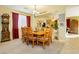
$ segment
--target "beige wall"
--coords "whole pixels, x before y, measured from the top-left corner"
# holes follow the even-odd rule
[[[52,20],[51,15],[52,14],[44,14],[46,15],[37,16],[36,19],[36,24],[38,21],[39,20],[43,22],[46,22],[46,20]]]
[[[37,17],[36,15],[36,17],[32,16],[32,24],[31,22],[33,30],[36,30],[34,29],[38,26],[37,25],[38,20],[43,20],[44,19],[45,21],[46,17],[44,15],[40,16]]]
[[[60,17],[60,14],[65,14],[64,10],[55,14],[47,14],[47,15],[38,16],[38,17],[37,16],[35,21],[37,22],[37,20],[41,19],[41,20],[47,20],[47,19],[51,19],[53,21],[53,19],[58,19],[58,26],[59,28],[58,28],[58,34],[57,34],[60,41],[62,41],[65,40],[65,33],[66,33],[66,22],[64,17]],[[63,25],[61,26],[60,23],[63,23]],[[61,20],[64,20],[64,21],[61,21]],[[52,31],[52,33],[55,33]],[[35,25],[35,23],[33,25]],[[54,34],[53,35],[54,36]],[[54,18],[53,18],[54,17]],[[63,18],[63,19],[62,18]],[[61,35],[62,34],[62,35]]]
[[[8,8],[3,6],[0,6],[0,18],[3,13],[8,13],[10,15],[9,24],[10,37],[12,40],[12,12],[14,12],[27,16],[31,16],[31,14],[29,14],[18,11],[11,9]],[[1,32],[2,28],[1,23],[1,17],[0,20],[0,41],[1,39]],[[20,32],[21,32],[21,31],[20,30]]]

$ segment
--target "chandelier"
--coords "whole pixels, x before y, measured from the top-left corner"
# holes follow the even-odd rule
[[[38,13],[37,7],[38,6],[34,5],[33,12],[32,12],[35,18],[35,16],[38,16],[39,12]]]

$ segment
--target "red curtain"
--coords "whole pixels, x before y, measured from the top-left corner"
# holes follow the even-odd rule
[[[68,19],[66,20],[67,28],[70,28],[70,19]]]
[[[18,13],[16,13],[12,12],[12,15],[13,27],[12,31],[13,29],[13,39],[19,38],[18,29]]]
[[[26,16],[27,22],[27,27],[30,27],[30,16]]]

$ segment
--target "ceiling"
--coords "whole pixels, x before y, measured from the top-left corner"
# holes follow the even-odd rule
[[[41,14],[54,13],[59,12],[65,10],[65,8],[68,6],[60,5],[36,5],[36,10]],[[25,8],[33,10],[35,9],[34,6],[26,6]]]
[[[64,5],[6,5],[6,7],[10,8],[21,11],[27,13],[33,14],[33,12],[35,9],[36,7],[36,9],[40,14],[45,13],[54,13],[59,12],[63,10],[66,10],[64,9],[68,6]]]

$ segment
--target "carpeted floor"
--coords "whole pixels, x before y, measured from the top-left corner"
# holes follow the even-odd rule
[[[46,46],[46,49],[43,49],[42,46],[35,45],[35,47],[33,49],[31,45],[27,46],[26,44],[22,43],[23,42],[19,39],[15,39],[17,40],[7,41],[9,42],[0,43],[0,54],[57,54],[61,53],[62,50],[64,46],[64,43],[62,42],[57,41],[53,41],[53,42],[50,46]]]
[[[64,46],[61,52],[61,54],[79,54],[79,38],[72,38],[66,41]]]

